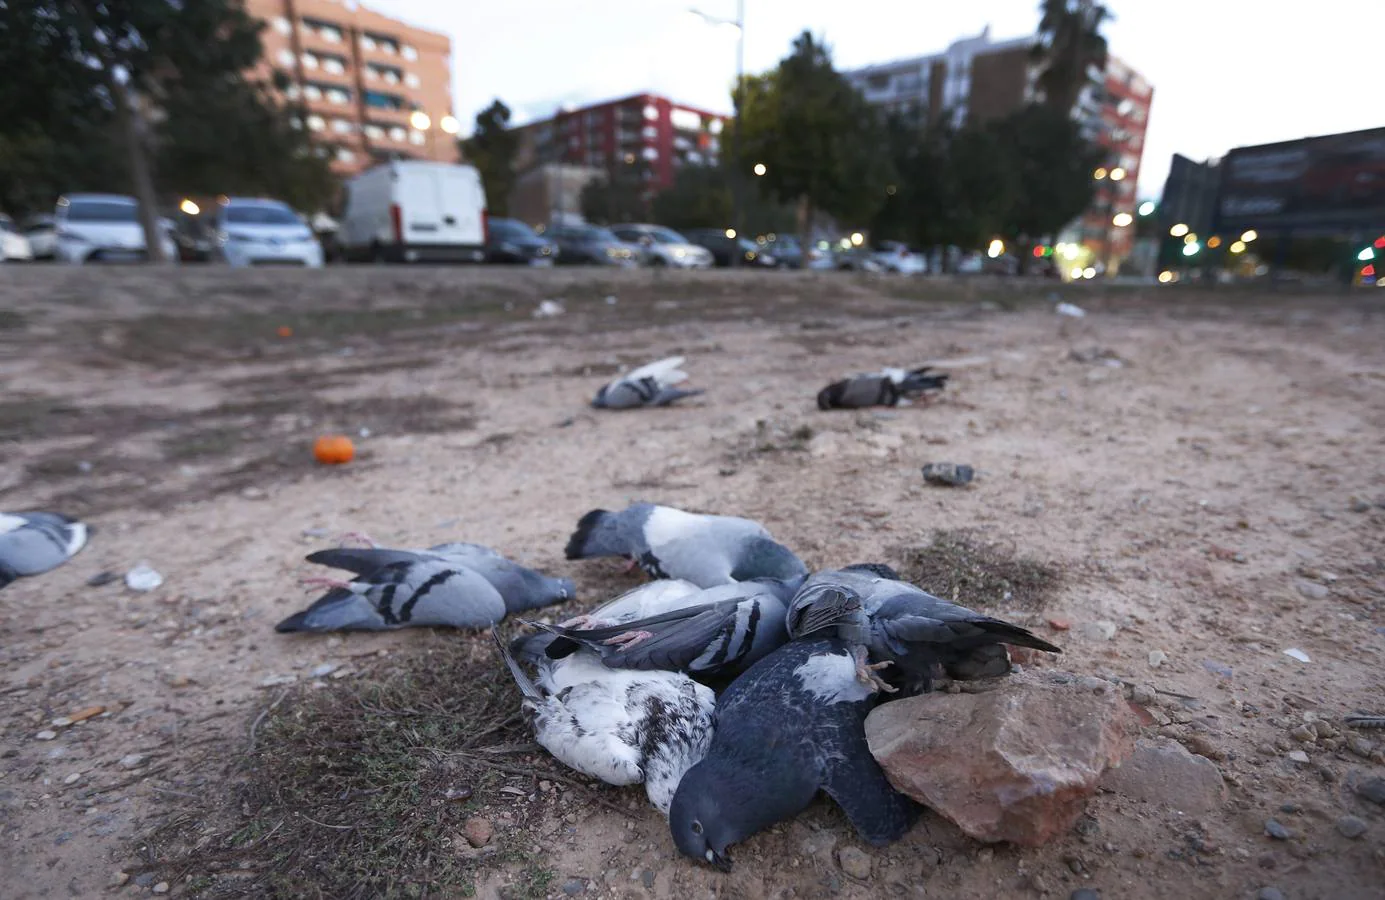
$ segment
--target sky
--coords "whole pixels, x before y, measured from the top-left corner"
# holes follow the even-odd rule
[[[1154,84],[1155,92],[1139,180],[1141,197],[1158,197],[1174,152],[1199,160],[1220,156],[1233,147],[1385,125],[1380,86],[1385,71],[1385,0],[1319,0],[1279,4],[1244,0],[1106,0],[1115,18],[1105,29],[1110,49]],[[728,113],[736,63],[736,29],[709,25],[688,13],[690,5],[714,17],[734,18],[737,0],[370,0],[364,5],[414,24],[448,34],[452,40],[454,112],[469,130],[475,114],[499,96],[514,112],[517,125],[550,114],[561,104],[582,104],[646,91],[709,110]],[[839,69],[938,52],[956,38],[978,34],[988,25],[996,41],[1034,33],[1039,0],[745,0],[745,71],[753,73],[772,68],[805,28],[828,41]]]

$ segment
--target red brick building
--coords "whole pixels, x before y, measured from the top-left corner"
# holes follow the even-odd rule
[[[549,163],[563,163],[607,171],[623,166],[633,167],[655,192],[672,184],[675,171],[682,165],[716,163],[721,151],[721,136],[727,117],[649,94],[640,94],[578,108],[561,110],[552,117],[517,128],[520,139],[515,168],[522,173]]]

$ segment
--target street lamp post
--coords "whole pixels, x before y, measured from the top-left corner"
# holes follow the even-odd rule
[[[735,19],[717,18],[694,8],[689,11],[709,24],[735,27],[737,34],[736,80],[733,91],[733,127],[729,152],[732,159],[731,173],[732,209],[732,226],[738,236],[742,234],[741,222],[742,208],[742,180],[736,164],[739,153],[742,97],[742,85],[744,78],[744,0],[738,0]],[[737,267],[740,263],[740,253],[731,253],[731,267]]]

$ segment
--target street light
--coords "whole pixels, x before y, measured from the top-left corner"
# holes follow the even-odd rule
[[[713,16],[694,8],[689,8],[689,13],[714,26],[734,27],[737,33],[736,79],[733,94],[733,111],[735,123],[731,136],[730,154],[733,160],[737,158],[740,144],[740,117],[742,110],[742,89],[744,78],[744,0],[738,0],[735,19],[727,19]],[[733,208],[732,215],[732,226],[737,229],[741,228],[742,192],[739,178],[733,178],[731,183]],[[734,253],[731,258],[732,267],[738,266],[740,260]]]
[[[1110,172],[1110,179],[1117,182],[1124,180],[1127,174],[1126,170],[1121,167],[1115,167]]]
[[[1112,220],[1112,224],[1117,227],[1127,227],[1133,222],[1133,218],[1129,213],[1121,212],[1114,216]]]
[[[1173,237],[1181,237],[1189,233],[1189,225],[1182,223],[1177,223],[1170,228],[1169,234]]]
[[[184,199],[181,203],[179,208],[183,212],[189,215],[197,216],[200,212],[200,206],[191,199]]]
[[[460,123],[454,116],[448,115],[444,115],[441,119],[439,124],[442,131],[450,135],[455,135],[459,133],[460,129]]]
[[[853,232],[850,237],[851,245],[859,247],[864,243],[864,235],[860,232]]]
[[[1094,180],[1102,180],[1106,178],[1108,173],[1107,169],[1103,167],[1099,167],[1094,171],[1093,176]]]
[[[1245,231],[1242,235],[1240,239],[1247,244],[1254,241],[1258,238],[1258,233],[1253,229]]]
[[[1221,245],[1222,241],[1220,237],[1216,235],[1214,235],[1207,240],[1206,245],[1209,249],[1215,249]]]
[[[1138,214],[1142,217],[1149,216],[1155,211],[1156,207],[1155,201],[1147,200],[1140,205],[1138,209]]]
[[[737,235],[737,231],[733,228],[727,228],[724,233],[727,239],[735,239]]]
[[[999,239],[994,239],[988,244],[987,257],[994,259],[1000,257],[1004,252],[1004,243]]]
[[[1195,241],[1185,244],[1182,252],[1184,256],[1190,257],[1198,253],[1201,248],[1199,244]]]
[[[431,125],[431,120],[429,116],[421,110],[416,110],[411,113],[409,120],[410,125],[417,130],[422,131],[427,131]]]
[[[756,176],[764,176],[768,170],[764,163],[758,163],[753,167],[753,171]]]
[[[1237,240],[1230,245],[1229,252],[1233,254],[1238,254],[1244,252],[1246,249],[1246,243],[1242,240]]]

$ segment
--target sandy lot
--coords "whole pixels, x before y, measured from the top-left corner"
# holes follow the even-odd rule
[[[274,719],[448,653],[481,668],[495,663],[486,636],[421,631],[336,638],[275,635],[272,624],[305,604],[303,556],[355,528],[404,547],[461,539],[486,543],[531,566],[577,579],[583,605],[630,584],[605,564],[563,562],[562,543],[583,512],[642,499],[757,518],[814,566],[877,560],[901,565],[938,535],[1048,566],[1057,585],[1043,596],[959,593],[958,600],[1027,625],[1065,647],[1064,657],[1040,662],[1154,691],[1152,734],[1170,736],[1217,761],[1229,798],[1203,814],[1101,793],[1078,830],[1042,850],[981,846],[931,814],[896,846],[872,851],[869,880],[845,874],[836,852],[857,843],[841,814],[825,803],[741,847],[729,877],[683,861],[639,791],[601,788],[544,766],[511,716],[492,737],[515,764],[469,786],[467,802],[437,805],[437,843],[414,868],[437,880],[362,887],[356,896],[707,897],[1065,896],[1086,886],[1108,898],[1379,897],[1385,873],[1385,811],[1354,788],[1385,773],[1385,732],[1347,728],[1345,714],[1385,712],[1385,296],[1067,290],[1088,318],[1056,317],[1049,288],[822,276],[371,269],[233,274],[189,267],[157,282],[145,270],[0,269],[0,509],[50,508],[86,517],[99,531],[71,564],[0,591],[0,863],[7,897],[134,895],[166,882],[173,893],[292,894],[265,873],[298,860],[256,856],[271,838],[242,839],[240,856],[211,853],[236,818],[260,815],[244,795],[266,744],[287,733]],[[852,370],[941,360],[954,378],[939,403],[875,413],[819,413],[816,389]],[[704,396],[676,410],[598,415],[585,402],[619,367],[681,353]],[[964,491],[925,487],[918,468],[929,460],[972,463],[983,477]],[[311,439],[328,430],[357,436],[358,460],[329,470],[311,461]],[[167,580],[147,595],[89,579],[149,563]],[[470,852],[458,832],[474,816],[494,825],[496,853]],[[287,810],[278,835],[354,825],[307,820]],[[1290,733],[1315,720],[1334,736],[1303,742]],[[107,711],[76,725],[51,722],[95,705]],[[534,319],[538,301],[556,297],[566,314]],[[1271,817],[1289,829],[1287,841],[1265,834]],[[453,692],[506,689],[459,681]]]

